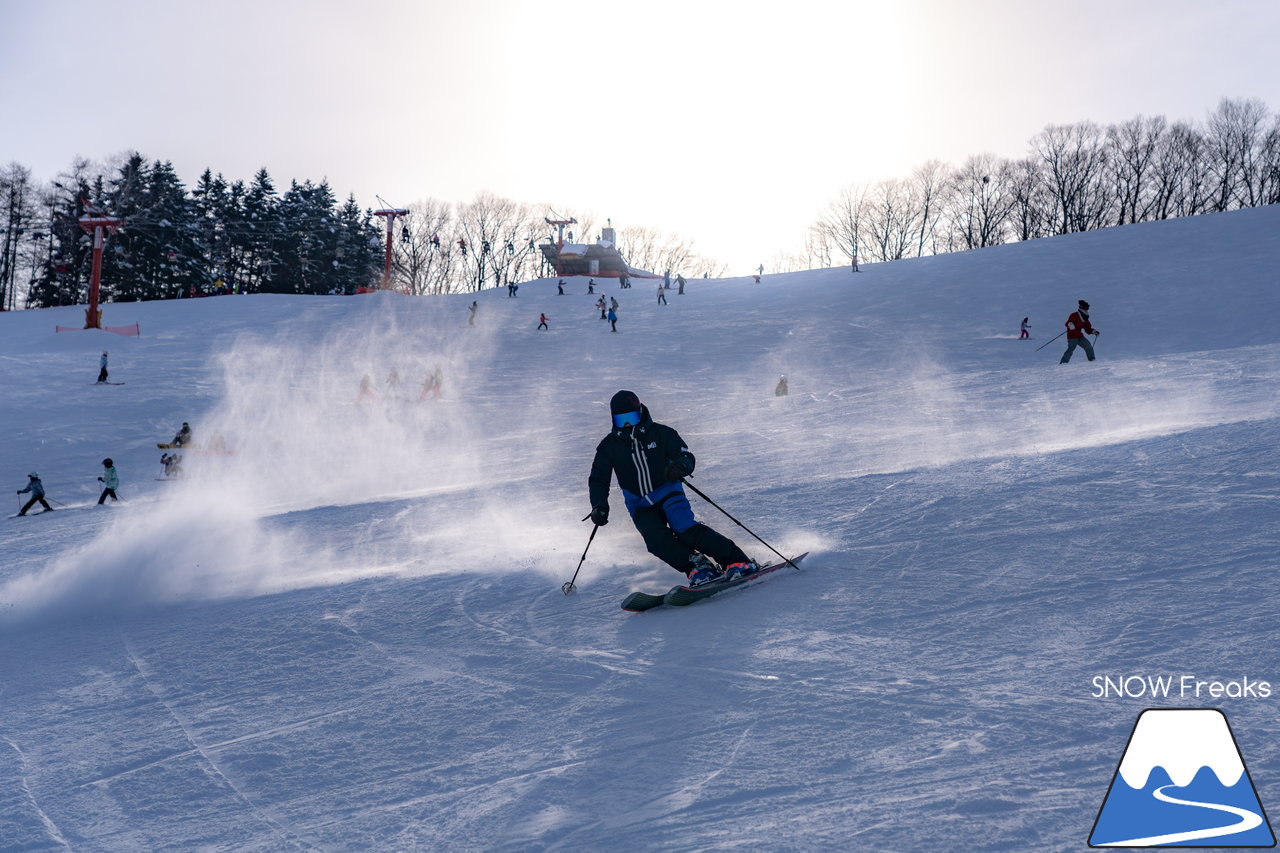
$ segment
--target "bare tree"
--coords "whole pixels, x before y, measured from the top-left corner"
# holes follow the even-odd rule
[[[819,224],[814,224],[808,230],[804,246],[805,262],[805,269],[828,268],[836,265],[835,255],[839,250],[825,229]]]
[[[1107,144],[1109,149],[1108,168],[1116,204],[1116,224],[1136,223],[1151,218],[1155,205],[1155,195],[1152,178],[1162,141],[1168,130],[1168,124],[1163,116],[1148,117],[1138,116],[1107,129]]]
[[[1264,103],[1256,99],[1241,100],[1223,99],[1216,110],[1210,114],[1206,124],[1206,137],[1215,187],[1212,205],[1215,211],[1223,211],[1237,207],[1256,207],[1261,201],[1259,165],[1259,156],[1266,131],[1267,110]]]
[[[619,249],[630,266],[660,274],[667,271],[691,270],[699,266],[699,259],[692,241],[678,235],[643,226],[630,226],[618,230]]]
[[[17,287],[20,280],[27,277],[20,274],[20,270],[30,262],[31,256],[27,250],[33,236],[47,236],[36,229],[36,189],[29,169],[13,161],[0,172],[0,310],[11,310],[17,307]]]
[[[867,197],[867,227],[864,232],[866,245],[869,249],[870,261],[890,261],[905,258],[914,246],[921,215],[913,200],[910,184],[900,178],[878,182],[870,190]]]
[[[1007,163],[989,153],[969,158],[954,174],[951,183],[953,200],[951,205],[953,233],[964,249],[987,247],[1004,243],[1008,234],[1009,218],[1017,203],[1014,187],[1014,169]]]
[[[452,242],[449,237],[453,220],[451,205],[431,198],[409,205],[410,215],[399,223],[399,232],[394,241],[394,261],[398,281],[408,293],[416,295],[433,295],[454,292],[451,279],[452,263]]]
[[[1094,229],[1104,225],[1111,195],[1103,179],[1107,159],[1104,132],[1094,122],[1080,122],[1072,125],[1049,125],[1032,140],[1032,150],[1043,162],[1045,176],[1057,207],[1055,227],[1058,233],[1069,233]]]
[[[1270,128],[1262,139],[1259,155],[1259,191],[1260,203],[1264,205],[1280,203],[1280,114],[1276,114]]]
[[[1043,174],[1041,163],[1038,158],[1024,158],[1009,163],[1009,189],[1012,199],[1010,214],[1011,235],[1013,239],[1024,241],[1047,236],[1052,232],[1051,223],[1053,219],[1054,204]]]
[[[1196,128],[1184,122],[1177,122],[1170,126],[1159,145],[1152,175],[1153,182],[1152,219],[1165,219],[1199,214],[1205,211],[1209,192],[1209,171],[1204,138]]]
[[[937,253],[937,228],[948,201],[947,196],[949,187],[950,169],[939,160],[931,160],[918,167],[912,174],[911,185],[915,201],[920,213],[918,223],[918,235],[914,255],[919,256]]]
[[[868,230],[867,189],[860,185],[846,185],[829,204],[813,228],[821,234],[826,245],[835,248],[850,260],[860,255],[866,257],[867,253],[863,248],[864,233]]]

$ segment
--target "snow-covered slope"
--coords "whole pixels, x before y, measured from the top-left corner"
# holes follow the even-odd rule
[[[719,281],[696,281],[661,307],[649,282],[602,289],[622,303],[613,335],[577,279],[558,297],[554,280],[456,298],[246,296],[105,306],[109,325],[141,324],[141,338],[52,330],[83,318],[79,307],[0,315],[0,478],[17,491],[35,469],[64,510],[0,522],[0,847],[7,849],[1081,850],[1138,711],[1152,704],[1223,707],[1266,806],[1280,799],[1278,699],[1095,698],[1092,678],[1147,673],[1280,680],[1274,641],[1280,438],[1280,207],[1103,231],[895,264]],[[588,544],[586,473],[617,389],[629,388],[686,438],[700,461],[693,483],[780,551],[812,550],[806,566],[684,610],[626,614],[617,605],[630,589],[663,590],[679,577],[647,555],[615,498],[614,521],[596,535],[571,598],[559,593]],[[187,456],[187,479],[160,483],[159,449],[185,419],[202,440],[221,432],[235,456]],[[1059,366],[1061,323],[1080,297],[1092,302],[1100,360]],[[101,458],[111,456],[121,473],[120,505],[96,507]],[[767,549],[696,497],[699,515],[761,558]],[[418,400],[425,377],[438,366],[445,378],[441,399]],[[92,385],[103,348],[122,387]],[[356,402],[363,374],[378,386],[379,400]],[[1016,341],[1021,317],[1031,316],[1034,340]],[[772,395],[783,373],[791,395]]]

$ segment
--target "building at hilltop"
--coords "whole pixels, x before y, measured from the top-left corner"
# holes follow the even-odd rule
[[[566,241],[564,229],[566,225],[576,224],[576,220],[554,220],[547,218],[546,223],[557,226],[558,232],[538,247],[546,260],[557,276],[618,277],[622,275],[641,278],[655,278],[660,277],[651,272],[632,268],[623,257],[616,245],[616,230],[610,225],[603,229],[599,240],[594,243],[580,243],[572,241],[572,231]]]

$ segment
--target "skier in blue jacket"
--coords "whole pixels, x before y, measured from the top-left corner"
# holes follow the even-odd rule
[[[598,444],[588,482],[592,521],[599,526],[609,523],[608,493],[615,474],[626,506],[650,553],[688,577],[694,587],[722,578],[733,579],[753,570],[756,566],[734,542],[696,519],[683,489],[682,479],[693,472],[696,461],[675,429],[653,421],[648,410],[631,391],[621,390],[612,397],[610,406],[614,429]]]
[[[99,482],[103,483],[104,487],[97,504],[102,505],[109,496],[114,501],[119,501],[116,491],[119,485],[119,480],[117,471],[111,458],[107,458],[102,461],[104,468],[104,475],[98,478]]]
[[[52,511],[53,507],[48,503],[45,497],[45,491],[42,482],[37,473],[33,472],[29,474],[29,482],[27,487],[17,492],[18,495],[29,492],[32,493],[32,497],[21,509],[18,514],[20,516],[25,515],[32,506],[38,502],[43,506],[45,511]]]

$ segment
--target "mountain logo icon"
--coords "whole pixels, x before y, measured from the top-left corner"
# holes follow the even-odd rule
[[[1140,713],[1089,836],[1089,847],[1172,847],[1269,848],[1277,843],[1225,714],[1216,709],[1149,709]]]

